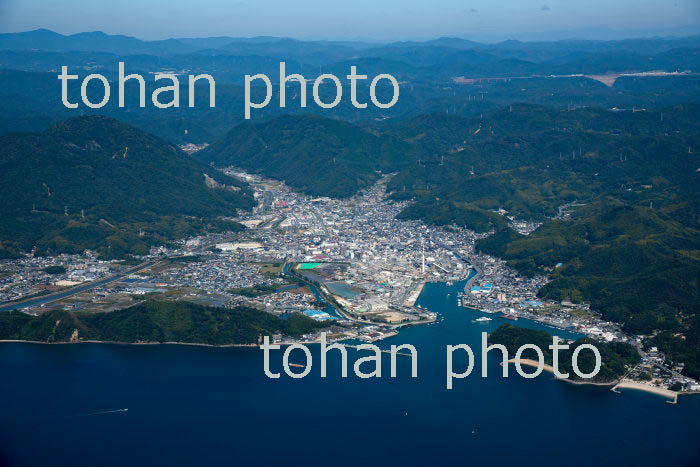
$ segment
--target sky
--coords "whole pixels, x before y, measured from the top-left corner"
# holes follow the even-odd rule
[[[610,39],[659,35],[687,35],[700,32],[700,0],[343,0],[118,0],[0,0],[0,32],[16,32],[45,28],[65,34],[97,30],[112,34],[123,34],[149,40],[166,38],[226,36],[245,37],[264,35],[291,37],[302,39],[422,40],[444,36],[459,37],[489,42],[508,39],[539,40],[571,38]]]

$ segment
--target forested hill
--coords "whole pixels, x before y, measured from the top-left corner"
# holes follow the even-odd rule
[[[625,331],[634,334],[658,334],[655,342],[668,353],[674,361],[685,363],[688,374],[700,377],[700,230],[677,222],[661,210],[642,205],[630,206],[614,200],[584,206],[569,221],[559,220],[550,221],[528,236],[520,235],[507,228],[477,243],[481,251],[507,259],[508,264],[525,274],[547,273],[552,280],[540,290],[539,294],[547,299],[587,302],[606,319],[623,323]]]
[[[3,202],[0,206],[0,252],[7,256],[20,250],[28,251],[37,246],[39,251],[60,252],[81,251],[86,248],[99,249],[107,256],[146,251],[150,241],[177,236],[219,216],[233,216],[237,209],[248,209],[254,204],[249,187],[189,157],[173,145],[111,118],[93,116],[75,118],[60,123],[41,133],[14,133],[0,137],[0,180]]]
[[[198,154],[201,159],[221,166],[233,165],[285,181],[296,189],[313,195],[348,196],[377,179],[380,172],[397,172],[389,186],[397,199],[413,199],[416,203],[402,215],[439,224],[456,223],[480,231],[503,227],[503,220],[491,212],[501,208],[520,218],[543,219],[554,216],[561,204],[608,195],[648,201],[653,199],[678,211],[677,216],[697,217],[687,202],[698,197],[697,169],[700,165],[700,148],[695,148],[700,132],[700,105],[678,106],[656,111],[619,112],[592,108],[565,110],[526,104],[514,104],[497,111],[473,117],[430,114],[406,121],[362,127],[343,122],[312,116],[286,116],[259,123],[245,123],[237,126],[218,142]]]
[[[559,353],[558,362],[558,368],[561,373],[568,373],[571,381],[595,383],[615,383],[627,372],[629,367],[636,365],[639,361],[639,355],[636,349],[628,343],[616,342],[599,342],[586,337],[578,340],[569,346],[569,348]],[[502,325],[489,335],[489,342],[504,345],[512,359],[520,347],[524,345],[535,345],[541,349],[543,354],[545,363],[551,365],[553,361],[553,355],[549,347],[552,343],[552,335],[545,331],[518,327],[507,323]],[[601,356],[601,366],[597,374],[590,379],[580,378],[574,371],[571,363],[574,349],[583,344],[588,344],[596,347]],[[578,361],[578,370],[584,373],[592,373],[595,367],[595,359],[590,352],[582,352]],[[531,349],[526,349],[521,356],[526,359],[538,360],[538,355]]]
[[[261,123],[245,122],[235,127],[219,141],[195,155],[203,161],[221,166],[231,165],[241,167],[252,172],[283,180],[295,189],[314,195],[346,197],[371,184],[379,178],[378,171],[391,172],[405,166],[408,154],[413,149],[410,144],[392,137],[379,135],[349,123],[316,116],[284,116]]]
[[[108,313],[75,313],[59,310],[54,310],[35,317],[16,311],[0,313],[0,340],[24,340],[55,343],[88,340],[108,342],[133,343],[145,342],[152,343],[172,342],[217,345],[246,344],[257,344],[262,336],[269,336],[278,332],[288,336],[299,337],[328,326],[327,324],[319,323],[301,314],[294,314],[285,319],[270,313],[247,307],[239,307],[232,309],[205,306],[187,302],[147,301],[131,307]]]
[[[514,104],[500,111],[477,118],[467,118],[436,115],[426,116],[396,127],[394,134],[422,146],[418,152],[425,155],[410,170],[399,173],[390,185],[397,197],[417,199],[416,206],[407,214],[439,223],[448,223],[453,220],[439,208],[450,203],[455,220],[459,220],[459,212],[466,209],[496,210],[501,208],[520,218],[543,219],[556,215],[558,206],[577,200],[588,200],[605,194],[631,198],[638,193],[640,199],[665,198],[668,204],[698,197],[698,175],[695,170],[700,166],[700,148],[696,148],[700,129],[698,122],[698,106],[681,106],[660,111],[630,112],[614,112],[602,109],[557,110],[539,106]]]

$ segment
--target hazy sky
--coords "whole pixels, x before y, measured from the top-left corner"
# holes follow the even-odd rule
[[[484,40],[558,38],[576,37],[601,38],[644,36],[659,34],[686,34],[700,31],[700,0],[391,0],[109,0],[0,0],[0,32],[13,32],[44,28],[66,33],[100,30],[105,32],[131,35],[145,39],[159,39],[171,37],[240,36],[271,35],[301,38],[394,40],[399,39],[423,39],[444,36],[455,36]]]

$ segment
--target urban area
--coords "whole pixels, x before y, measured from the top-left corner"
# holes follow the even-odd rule
[[[314,198],[294,192],[283,183],[227,168],[226,174],[245,180],[254,188],[258,204],[252,212],[243,213],[236,219],[248,228],[242,232],[212,234],[180,240],[175,246],[154,248],[136,264],[100,260],[93,252],[53,257],[28,257],[0,262],[0,309],[17,308],[34,315],[55,308],[74,310],[109,311],[126,307],[152,296],[226,307],[244,304],[278,314],[303,313],[316,320],[332,322],[326,331],[333,340],[374,342],[397,334],[401,327],[433,323],[439,314],[415,304],[426,282],[465,283],[464,291],[453,298],[465,313],[475,313],[475,321],[490,321],[489,313],[512,321],[532,320],[604,341],[632,342],[640,352],[641,362],[627,373],[618,386],[644,385],[674,398],[679,392],[700,390],[700,383],[681,374],[683,369],[666,363],[664,355],[655,348],[643,351],[642,336],[626,336],[617,324],[605,321],[586,304],[544,301],[536,293],[548,280],[543,276],[531,278],[520,276],[501,259],[475,252],[475,241],[484,236],[462,228],[429,226],[422,222],[395,219],[407,203],[388,200],[386,189],[389,176],[350,199]],[[540,224],[509,217],[511,227],[526,235],[535,230]],[[273,336],[275,343],[318,342],[320,333],[294,340],[280,335]],[[563,206],[559,213],[564,219],[574,206]]]

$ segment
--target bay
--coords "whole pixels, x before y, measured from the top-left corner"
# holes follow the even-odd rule
[[[246,463],[292,465],[520,465],[579,465],[692,466],[700,464],[700,396],[683,396],[677,405],[667,404],[662,397],[637,391],[611,392],[609,388],[566,384],[545,373],[531,381],[519,377],[511,366],[511,377],[502,379],[496,353],[489,360],[489,378],[481,378],[478,351],[482,331],[490,332],[507,320],[456,306],[456,296],[464,283],[428,284],[417,303],[441,314],[437,324],[407,328],[379,345],[410,343],[418,349],[418,378],[411,378],[409,358],[399,358],[398,378],[389,378],[389,357],[385,353],[383,378],[364,380],[356,377],[340,378],[338,354],[329,354],[329,378],[319,377],[319,346],[311,346],[315,365],[307,378],[268,379],[263,372],[261,350],[249,348],[216,348],[169,345],[49,345],[0,343],[0,465],[20,466],[59,465],[73,466],[174,465],[237,465]],[[445,390],[445,345],[468,343],[477,352],[477,364],[470,377],[455,381],[453,391]],[[519,320],[514,324],[548,330],[566,338],[566,333],[531,321]],[[275,351],[272,359],[274,371],[281,371],[281,351]],[[303,353],[295,351],[290,360],[303,363]],[[482,315],[494,318],[487,323],[473,322]],[[350,363],[361,354],[349,348]]]

